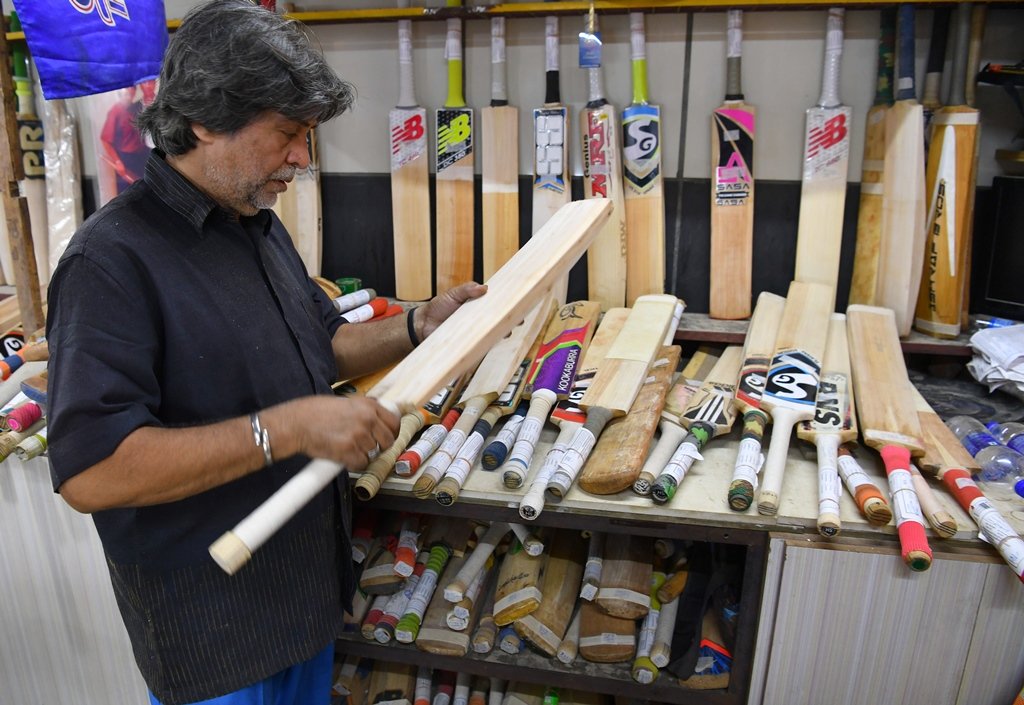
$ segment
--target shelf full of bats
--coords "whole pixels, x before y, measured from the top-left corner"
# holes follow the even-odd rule
[[[597,302],[581,301],[558,306],[545,299],[467,375],[452,382],[424,406],[404,416],[396,444],[379,455],[354,482],[357,498],[372,499],[392,474],[406,479],[402,486],[416,497],[449,506],[456,502],[471,473],[496,473],[502,480],[497,499],[530,522],[574,487],[598,497],[626,492],[649,498],[653,509],[686,492],[686,477],[712,439],[729,433],[740,416],[743,424],[731,481],[720,498],[721,512],[746,512],[755,501],[760,514],[774,517],[781,503],[788,453],[793,437],[816,448],[818,460],[818,530],[830,538],[841,532],[840,497],[844,486],[869,524],[883,525],[895,520],[904,560],[912,570],[927,570],[933,558],[925,527],[944,539],[956,535],[958,526],[920,471],[936,476],[1016,573],[1024,581],[1024,542],[970,478],[978,466],[909,381],[892,309],[852,304],[845,314],[832,313],[832,289],[825,284],[793,281],[785,298],[765,291],[759,296],[743,346],[729,346],[718,356],[699,351],[677,375],[681,348],[669,344],[684,305],[670,295],[644,295],[630,308],[613,308],[600,316]],[[858,440],[878,453],[886,470],[885,492],[856,459]],[[559,430],[554,441],[539,458],[538,437],[549,423]],[[772,426],[766,455],[762,450],[767,427]]]
[[[645,536],[621,535],[526,527],[521,524],[369,510],[360,513],[354,533],[354,557],[362,568],[353,613],[346,616],[346,632],[383,645],[408,643],[429,654],[461,658],[471,654],[514,661],[517,668],[536,668],[549,685],[552,664],[562,664],[576,674],[641,683],[675,688],[680,678],[684,687],[724,689],[728,686],[742,569],[735,560],[740,554],[699,542],[687,543]],[[374,658],[389,660],[385,652],[373,652]]]
[[[902,337],[913,327],[939,338],[956,338],[965,318],[980,115],[973,105],[973,74],[984,26],[985,6],[959,2],[954,10],[936,7],[925,88],[919,104],[914,83],[914,5],[881,9],[877,89],[867,120],[850,303],[892,308]],[[632,304],[640,295],[662,293],[665,285],[665,209],[662,184],[660,108],[648,101],[643,13],[630,15],[634,98],[619,117],[605,96],[600,57],[595,16],[589,14],[581,40],[581,67],[588,69],[589,100],[579,117],[585,197],[611,199],[614,214],[588,252],[588,297],[606,309]],[[485,280],[515,251],[519,244],[517,110],[508,104],[505,88],[504,18],[492,18],[492,102],[481,110],[480,141],[462,91],[461,19],[448,19],[449,98],[436,115],[436,291],[473,277],[474,218],[473,167],[478,141],[482,155],[482,261]],[[727,27],[727,83],[724,103],[711,115],[710,317],[741,320],[751,316],[756,108],[744,101],[741,83],[742,10],[730,10]],[[837,95],[845,10],[828,10],[821,96],[807,109],[795,279],[837,287],[842,241],[852,114]],[[416,106],[412,83],[411,24],[400,21],[400,100],[390,117],[397,297],[422,301],[431,295],[431,238],[425,109]],[[531,230],[534,234],[569,198],[569,115],[559,95],[559,18],[551,16],[546,23],[546,94],[544,104],[533,111],[534,146]],[[939,93],[951,12],[955,13],[950,105],[941,106]]]

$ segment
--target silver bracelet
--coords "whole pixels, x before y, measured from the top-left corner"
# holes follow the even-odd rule
[[[265,461],[265,466],[269,467],[274,462],[270,442],[269,431],[261,426],[260,420],[257,411],[250,413],[250,422],[253,434],[253,439],[256,446],[262,450]]]

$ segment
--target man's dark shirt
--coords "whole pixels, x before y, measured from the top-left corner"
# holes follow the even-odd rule
[[[50,458],[54,487],[111,455],[126,436],[139,427],[192,426],[240,416],[304,395],[328,392],[337,372],[330,339],[342,322],[325,294],[311,281],[282,224],[268,211],[238,219],[219,208],[153,152],[143,179],[90,218],[76,233],[55,272],[50,285],[47,336],[50,347]],[[306,464],[308,458],[297,456],[185,500],[153,506],[101,511],[93,515],[110,567],[113,585],[140,668],[150,688],[167,705],[209,698],[260,679],[319,651],[336,635],[351,588],[350,570],[339,571],[347,556],[347,501],[326,490],[306,507],[235,576],[226,576],[213,562],[206,549]]]

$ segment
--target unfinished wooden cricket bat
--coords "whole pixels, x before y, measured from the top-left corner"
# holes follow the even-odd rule
[[[653,554],[653,541],[651,537],[634,535],[622,536],[616,535],[606,540],[601,577],[601,584],[592,603],[610,616],[634,620],[644,617],[651,606],[649,590],[651,578]]]
[[[555,656],[570,621],[580,585],[586,548],[585,541],[577,531],[561,530],[550,536],[547,544],[546,559],[540,585],[542,598],[538,609],[514,621],[514,628],[520,636],[549,657]]]
[[[765,515],[775,515],[778,509],[791,432],[796,423],[813,417],[822,359],[824,355],[832,300],[832,290],[826,285],[794,281],[790,285],[783,315],[775,341],[775,349],[761,401],[761,407],[771,415],[773,427],[771,441],[764,467],[763,481],[758,497],[758,512]]]
[[[396,705],[412,705],[416,681],[416,666],[412,664],[400,663],[391,663],[378,660],[374,662],[368,688],[368,702],[372,704],[385,703]]]
[[[879,451],[885,464],[904,561],[914,571],[924,571],[930,566],[932,554],[924,532],[924,520],[912,481],[909,467],[912,455],[923,456],[924,448],[921,429],[900,345],[895,315],[890,309],[853,305],[847,309],[848,338],[854,386],[859,408],[858,413],[864,443]]]
[[[580,605],[580,618],[578,652],[588,661],[599,663],[619,663],[632,661],[636,650],[636,623],[634,619],[614,617],[606,613],[594,603],[585,602]]]
[[[499,626],[508,625],[534,611],[539,607],[543,596],[541,592],[541,577],[545,559],[544,555],[532,556],[524,549],[521,542],[517,541],[510,547],[501,564],[495,594],[493,612],[494,622]]]
[[[584,202],[567,205],[490,280],[488,291],[484,296],[463,305],[425,341],[411,352],[373,391],[373,395],[398,413],[409,410],[424,402],[449,380],[465,371],[484,355],[496,337],[501,337],[520,321],[561,274],[579,258],[609,214],[610,204],[600,201]],[[287,483],[253,513],[211,546],[211,555],[228,572],[234,572],[247,562],[253,552],[341,471],[341,465],[332,461],[315,460]]]

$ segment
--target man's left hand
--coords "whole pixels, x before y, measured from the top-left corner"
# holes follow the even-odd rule
[[[417,336],[421,341],[425,339],[444,321],[449,317],[465,302],[482,296],[487,290],[487,286],[473,282],[467,282],[436,296],[430,301],[416,310],[414,321]]]

